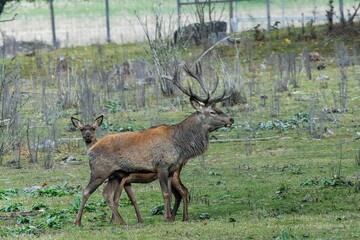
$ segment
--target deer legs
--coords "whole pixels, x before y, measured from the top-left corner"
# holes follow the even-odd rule
[[[167,170],[163,170],[158,172],[159,176],[160,184],[163,197],[164,201],[164,221],[170,222],[171,220],[172,222],[171,213],[171,185],[172,175],[169,176],[169,172]]]
[[[131,183],[149,183],[153,181],[159,177],[156,173],[133,173],[125,177],[119,174],[116,178],[110,179],[108,185],[111,185],[106,188],[106,192],[104,189],[104,196],[109,205],[114,205],[117,210],[118,206],[123,187],[124,188],[135,210],[137,218],[139,223],[143,222],[143,219],[140,213],[139,208],[137,204],[135,196],[132,190]],[[170,189],[169,194],[171,191],[175,198],[174,208],[171,212],[171,218],[174,222],[180,203],[183,198],[183,221],[188,221],[188,191],[186,187],[181,183],[180,177],[180,173],[182,169],[182,165],[180,168],[175,171],[169,185],[171,190]],[[116,219],[114,212],[111,219],[111,223],[114,223]]]
[[[81,220],[84,208],[87,201],[91,194],[102,184],[105,179],[96,178],[98,179],[96,179],[90,178],[90,180],[83,192],[82,199],[79,210],[76,217],[75,221],[75,225],[77,226],[81,226]]]
[[[116,219],[119,223],[119,224],[123,225],[126,223],[125,222],[118,211],[118,206],[112,199],[113,194],[113,189],[119,186],[123,186],[126,179],[124,178],[112,178],[114,179],[109,179],[109,181],[105,188],[103,192],[103,195],[110,208],[112,211],[112,224]],[[121,180],[120,182],[119,184],[119,180]]]
[[[174,195],[175,199],[175,201],[173,209],[171,213],[172,219],[174,222],[181,200],[183,200],[183,221],[187,221],[188,219],[188,192],[187,188],[183,185],[180,179],[180,173],[182,169],[183,165],[179,167],[179,169],[174,172],[171,183],[172,187],[172,191]]]
[[[116,189],[112,199],[113,199],[113,203],[115,207],[115,209],[118,209],[119,201],[122,192],[122,188],[124,188],[131,202],[134,207],[139,224],[143,222],[143,219],[140,213],[136,200],[135,196],[132,190],[131,183],[125,183],[127,179],[126,178],[122,178],[124,179],[116,186],[115,187]],[[110,223],[113,224],[115,221],[115,216],[113,213],[111,219]]]
[[[118,211],[118,205],[122,190],[124,188],[130,200],[134,207],[137,216],[138,222],[143,222],[143,219],[141,215],[137,204],[136,199],[131,187],[131,183],[149,183],[159,178],[164,200],[165,212],[164,217],[165,221],[174,221],[182,198],[183,202],[183,221],[188,221],[188,189],[181,183],[180,176],[181,167],[174,172],[173,176],[169,177],[168,173],[162,173],[162,175],[154,173],[134,173],[127,176],[123,174],[119,174],[109,177],[109,181],[103,192],[103,195],[112,212],[111,223],[117,222],[123,225],[125,222]],[[82,199],[78,213],[75,220],[75,226],[81,226],[81,220],[84,208],[87,201],[91,194],[103,183],[104,179],[92,179],[92,177],[83,192]],[[175,198],[174,208],[170,211],[171,201],[171,192]]]

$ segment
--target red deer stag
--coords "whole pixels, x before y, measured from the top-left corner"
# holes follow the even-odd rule
[[[143,219],[141,215],[134,195],[131,187],[131,183],[149,183],[157,179],[157,174],[153,173],[135,174],[136,173],[130,175],[126,180],[124,187],[127,194],[130,200],[134,207],[137,216],[138,222],[143,222]],[[179,206],[182,199],[184,199],[183,221],[187,221],[188,217],[187,210],[187,200],[188,192],[185,186],[181,184],[180,175],[181,168],[174,173],[172,184],[173,188],[172,191],[175,197],[175,201],[174,208],[172,214],[174,220]],[[86,145],[86,149],[88,149],[97,142],[95,132],[96,128],[102,124],[103,118],[103,114],[95,119],[93,124],[83,124],[81,121],[74,117],[71,117],[71,121],[75,127],[79,129],[81,132]],[[112,184],[113,188],[117,188],[122,178],[121,177],[117,177],[115,172],[110,178],[109,184]],[[121,192],[117,191],[114,195],[114,201],[117,207],[120,198]],[[115,219],[113,215],[110,223],[113,223]]]
[[[227,126],[231,126],[234,120],[228,116],[215,106],[216,103],[224,100],[231,96],[231,92],[225,90],[222,94],[211,99],[211,95],[215,92],[217,85],[210,91],[206,87],[201,77],[201,65],[196,65],[196,73],[191,72],[187,67],[184,68],[187,74],[197,81],[207,96],[204,98],[194,94],[190,87],[188,91],[176,81],[176,76],[174,80],[175,85],[185,94],[190,97],[191,104],[196,111],[180,123],[173,125],[162,125],[145,130],[136,132],[126,132],[106,136],[93,145],[89,150],[89,160],[91,173],[89,182],[83,192],[82,199],[78,213],[75,220],[75,225],[80,226],[84,207],[91,194],[108,178],[117,175],[116,179],[123,177],[120,185],[114,187],[119,187],[120,192],[128,177],[135,173],[152,173],[156,175],[160,182],[165,207],[164,220],[171,221],[170,200],[171,182],[175,171],[181,168],[185,162],[189,159],[202,154],[206,151],[209,143],[209,133],[221,127]],[[120,224],[125,223],[119,213],[113,198],[114,188],[113,184],[108,184],[104,190],[104,196],[112,211],[115,218]]]
[[[131,183],[149,183],[157,179],[157,174],[153,173],[135,173],[128,177],[127,178],[124,187],[127,194],[130,200],[134,207],[137,216],[138,222],[143,222],[143,219],[141,215],[134,195],[131,187]],[[183,221],[187,221],[188,217],[187,210],[187,200],[188,192],[185,186],[181,184],[180,175],[181,167],[174,173],[174,176],[172,182],[173,187],[172,191],[175,197],[175,201],[174,208],[172,214],[173,219],[174,219],[179,206],[182,199],[184,199]],[[74,117],[71,117],[71,121],[73,125],[81,131],[84,141],[86,145],[86,149],[88,149],[97,142],[95,132],[96,128],[102,124],[103,118],[103,114],[95,119],[93,124],[83,124],[81,121]],[[112,184],[112,188],[116,188],[120,183],[122,176],[117,177],[115,172],[110,178],[109,184]],[[114,195],[114,201],[117,207],[120,198],[121,192],[117,191]],[[115,218],[112,215],[111,223],[114,223]]]

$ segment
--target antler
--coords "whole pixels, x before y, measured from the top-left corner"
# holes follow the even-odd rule
[[[178,69],[176,66],[175,71],[174,78],[170,78],[165,76],[162,77],[173,82],[181,92],[190,97],[190,98],[202,103],[206,106],[208,106],[214,103],[220,102],[225,100],[229,98],[232,94],[232,90],[227,90],[225,89],[223,93],[217,96],[212,99],[210,98],[211,96],[216,90],[219,83],[219,78],[220,77],[216,76],[216,81],[214,86],[210,91],[207,87],[202,78],[202,68],[200,63],[198,63],[197,65],[196,63],[196,68],[195,73],[189,69],[190,68],[186,65],[185,64],[184,69],[187,74],[188,75],[196,80],[199,84],[204,92],[206,93],[207,97],[203,98],[195,94],[192,90],[190,85],[188,89],[184,88],[180,83],[178,79]]]
[[[229,90],[225,89],[223,93],[211,99],[211,95],[215,92],[218,86],[219,82],[219,78],[218,74],[216,77],[216,81],[214,86],[210,91],[207,87],[202,79],[202,71],[201,64],[199,63],[197,64],[196,65],[196,71],[194,74],[186,65],[184,68],[185,71],[188,75],[197,80],[203,90],[207,95],[207,99],[202,99],[195,95],[196,96],[190,96],[193,98],[205,104],[205,106],[208,106],[214,103],[220,102],[225,100],[229,98],[232,94],[232,90],[231,89]],[[191,93],[192,93],[191,88],[189,88],[190,92]]]

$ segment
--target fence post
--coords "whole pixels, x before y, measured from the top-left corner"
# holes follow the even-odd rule
[[[107,37],[106,41],[109,43],[111,42],[110,33],[110,26],[109,11],[109,1],[107,0],[105,0],[106,10],[106,25],[107,33]]]
[[[340,17],[340,21],[343,25],[345,23],[344,12],[344,5],[343,0],[339,0],[339,7]]]
[[[230,32],[233,33],[234,31],[233,26],[234,28],[233,24],[234,26],[233,21],[234,18],[233,13],[234,10],[233,5],[233,0],[230,0],[229,5],[229,18],[230,28]]]
[[[54,8],[53,4],[53,0],[49,0],[49,6],[51,18],[51,23],[52,35],[53,45],[56,49],[57,48],[59,47],[57,43],[56,35],[55,20]]]
[[[266,0],[267,17],[267,27],[268,31],[271,30],[271,22],[270,7],[270,0]]]
[[[180,29],[181,14],[181,8],[180,10],[181,6],[180,0],[177,0],[177,7],[178,21],[178,29]]]

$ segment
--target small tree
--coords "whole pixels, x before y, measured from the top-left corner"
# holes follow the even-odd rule
[[[136,15],[142,27],[147,39],[148,45],[144,48],[150,56],[154,67],[153,73],[159,81],[160,83],[161,90],[164,96],[173,96],[175,93],[175,88],[172,82],[162,78],[165,76],[169,76],[173,75],[173,69],[179,64],[180,60],[180,54],[178,50],[178,44],[173,42],[171,37],[168,37],[173,31],[176,25],[176,21],[172,21],[171,15],[168,23],[165,22],[164,19],[156,9],[153,9],[152,17],[154,18],[155,22],[155,28],[153,33],[147,23],[148,20],[142,21],[139,15]]]
[[[329,0],[329,4],[328,4],[330,9],[328,10],[326,10],[326,16],[328,23],[328,30],[330,33],[333,29],[333,24],[334,26],[333,19],[335,14],[334,7],[334,2],[333,0]]]
[[[355,11],[351,14],[349,9],[348,11],[348,22],[350,26],[353,26],[354,24],[354,20],[355,18],[358,14],[358,12],[360,8],[360,2],[357,6],[353,6],[354,10]]]

